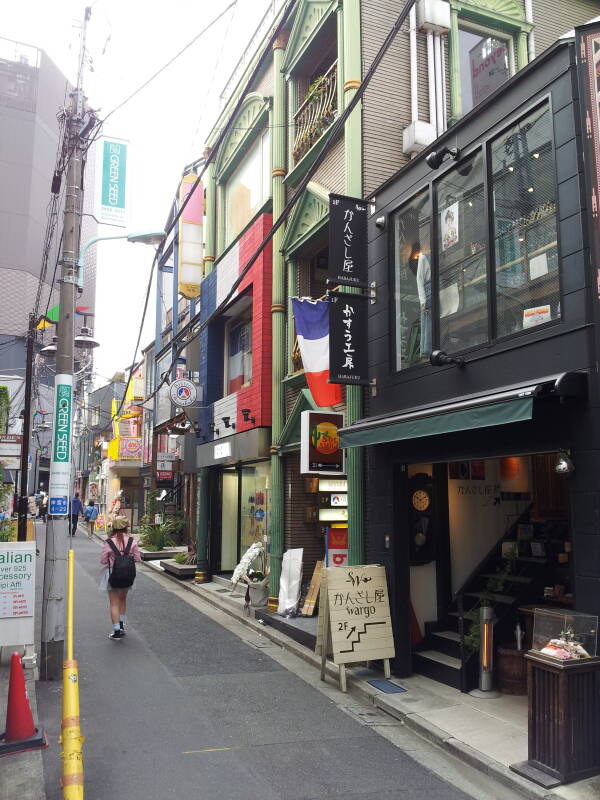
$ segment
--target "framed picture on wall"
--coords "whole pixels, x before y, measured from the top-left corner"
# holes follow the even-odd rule
[[[485,470],[485,460],[474,460],[470,462],[470,479],[473,480],[482,480],[482,481],[486,479]]]
[[[449,478],[457,480],[469,480],[470,476],[470,469],[468,461],[455,461],[449,463]]]

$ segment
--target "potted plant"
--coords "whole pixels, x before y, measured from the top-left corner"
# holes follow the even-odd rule
[[[269,575],[267,565],[267,557],[264,545],[260,540],[250,546],[235,569],[231,579],[233,585],[232,592],[241,580],[247,585],[246,604],[253,608],[261,608],[267,606]]]

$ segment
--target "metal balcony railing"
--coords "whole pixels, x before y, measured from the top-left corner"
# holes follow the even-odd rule
[[[337,109],[337,59],[314,86],[294,116],[295,128],[295,139],[293,149],[294,164],[298,162],[310,149],[334,120]]]

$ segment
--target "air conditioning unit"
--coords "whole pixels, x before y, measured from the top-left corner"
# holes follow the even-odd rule
[[[416,8],[417,14],[417,27],[423,31],[429,31],[437,33],[448,33],[451,23],[450,4],[445,0],[418,0]]]

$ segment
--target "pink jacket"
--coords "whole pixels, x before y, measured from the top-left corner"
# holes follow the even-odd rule
[[[131,538],[133,541],[130,551],[130,555],[132,555],[135,562],[141,562],[141,556],[137,541],[128,535],[123,537],[124,547],[120,548],[118,537],[115,535],[111,537],[113,542],[122,553],[127,545],[128,540]],[[100,557],[100,563],[112,567],[115,556],[107,541],[105,541]]]

